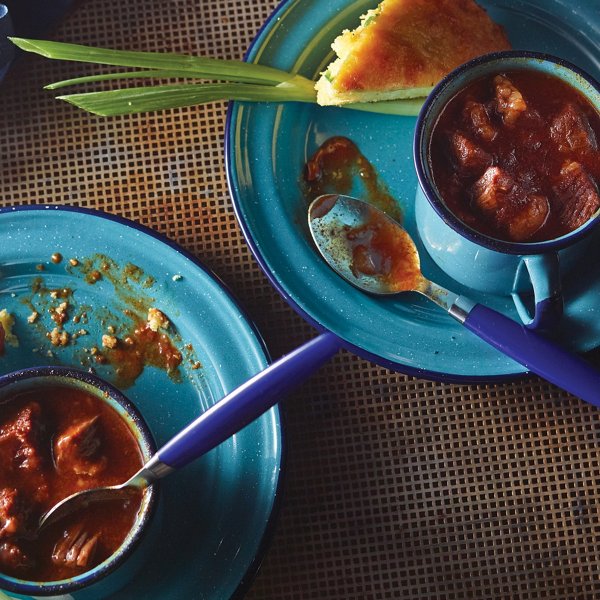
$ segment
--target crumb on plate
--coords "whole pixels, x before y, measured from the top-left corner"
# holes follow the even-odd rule
[[[117,347],[118,343],[118,339],[113,335],[106,335],[106,334],[102,336],[102,346],[106,348],[113,349]]]
[[[159,309],[152,307],[148,311],[148,316],[147,318],[148,326],[151,330],[155,332],[161,329],[168,329],[170,324],[166,316]]]
[[[19,347],[18,337],[13,333],[12,329],[14,324],[14,316],[5,309],[1,309],[0,312],[0,327],[2,328],[4,335],[4,339],[3,341],[13,347]]]
[[[57,327],[56,327],[46,335],[48,336],[53,346],[66,346],[69,342],[69,335],[66,331],[62,331]]]

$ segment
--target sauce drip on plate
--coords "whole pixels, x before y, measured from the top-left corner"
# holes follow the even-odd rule
[[[377,172],[373,166],[350,139],[339,136],[335,136],[328,139],[322,144],[306,163],[304,170],[303,179],[306,195],[310,201],[323,194],[340,194],[353,195],[379,208],[400,222],[403,215],[396,201],[389,193],[385,186],[379,179]]]
[[[154,330],[150,327],[148,322],[141,319],[136,319],[130,331],[126,333],[116,346],[103,352],[106,361],[114,367],[116,375],[117,384],[124,388],[133,384],[137,378],[143,371],[145,366],[153,366],[164,370],[173,375],[182,361],[182,354],[174,345],[166,333]]]

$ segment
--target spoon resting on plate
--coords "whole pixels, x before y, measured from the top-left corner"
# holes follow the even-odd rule
[[[331,194],[318,197],[311,204],[308,211],[309,226],[315,244],[326,261],[339,275],[359,289],[375,295],[387,295],[405,292],[418,292],[445,310],[460,323],[489,344],[540,376],[600,408],[600,373],[579,357],[546,338],[494,310],[455,293],[425,278],[421,272],[418,251],[409,234],[395,221],[380,210],[358,199],[343,195]]]

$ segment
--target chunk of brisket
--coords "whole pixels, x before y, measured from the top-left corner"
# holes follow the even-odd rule
[[[38,470],[44,459],[40,447],[40,440],[42,432],[41,413],[41,406],[36,402],[29,402],[18,412],[15,418],[0,428],[0,444],[8,443],[14,447],[13,465],[18,468],[29,470]]]
[[[504,170],[496,166],[488,168],[484,173],[474,184],[472,188],[473,198],[473,202],[476,208],[487,214],[494,214],[506,206],[515,193],[515,181]]]
[[[457,131],[452,134],[450,139],[453,158],[461,176],[480,175],[493,161],[493,156],[477,145],[461,132]]]
[[[490,167],[472,187],[473,205],[507,234],[510,239],[517,242],[525,241],[531,238],[545,223],[550,212],[549,200],[541,194],[528,193],[503,170],[498,167]]]
[[[572,103],[567,103],[554,118],[550,126],[550,133],[551,137],[557,145],[560,152],[565,153],[570,153],[576,157],[580,157],[584,154],[594,151],[598,149],[596,137],[586,116],[580,108]]]
[[[57,542],[53,550],[52,556],[52,560],[54,564],[66,566],[72,568],[78,567],[83,568],[87,567],[92,561],[97,548],[100,537],[99,533],[92,535],[85,531],[83,525],[80,524],[65,531],[62,538]]]
[[[558,180],[553,187],[559,222],[570,231],[579,227],[589,220],[600,208],[600,198],[597,187],[594,181],[579,162],[568,160],[562,166]]]
[[[100,452],[102,444],[99,425],[99,415],[88,419],[79,421],[70,426],[58,436],[54,444],[54,456],[57,468],[61,472],[72,471],[78,475],[95,476],[105,468],[107,460]]]
[[[495,91],[495,104],[497,112],[501,115],[504,124],[508,126],[513,126],[521,115],[521,114],[527,110],[527,105],[521,93],[508,78],[502,75],[496,75],[493,80]]]
[[[463,110],[463,116],[468,123],[471,130],[477,137],[487,142],[491,141],[496,137],[498,132],[492,124],[487,110],[484,104],[472,100],[467,101]]]
[[[2,488],[0,491],[0,539],[12,536],[22,535],[28,532],[30,528],[29,518],[31,512],[31,508],[16,488]]]
[[[525,198],[525,202],[521,209],[514,212],[506,223],[506,227],[510,239],[516,242],[524,242],[530,239],[537,231],[543,227],[547,220],[550,213],[550,205],[547,197],[540,195],[531,195]]]

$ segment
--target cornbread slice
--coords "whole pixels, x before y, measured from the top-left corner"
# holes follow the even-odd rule
[[[491,20],[485,11],[472,0],[383,0],[378,7],[362,15],[360,27],[352,31],[346,30],[334,40],[332,47],[338,58],[331,63],[315,85],[318,103],[322,105],[338,105],[357,102],[369,102],[426,96],[441,78],[459,65],[479,55],[510,48],[510,44],[502,28]]]

